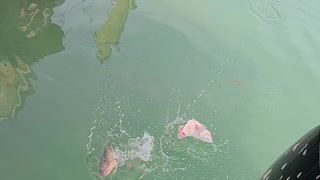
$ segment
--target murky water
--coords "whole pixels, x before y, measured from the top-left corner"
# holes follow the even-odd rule
[[[319,124],[319,116],[320,64],[318,60],[320,43],[319,2],[283,1],[275,0],[225,1],[191,1],[119,0],[111,1],[99,0],[13,1],[5,0],[1,6],[0,31],[0,141],[0,179],[88,179],[93,180],[98,179],[98,166],[104,145],[112,144],[119,162],[117,171],[104,179],[178,179],[225,179],[244,180],[260,178],[269,165],[290,145],[310,129]],[[177,139],[178,126],[195,117],[210,130],[214,139],[214,144],[206,144],[191,138]]]

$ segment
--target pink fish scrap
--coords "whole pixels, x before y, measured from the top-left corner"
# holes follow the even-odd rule
[[[178,139],[181,139],[186,137],[191,136],[202,141],[209,143],[213,143],[213,140],[210,131],[206,129],[206,127],[193,118],[192,120],[190,120],[183,126],[179,126],[178,133]]]

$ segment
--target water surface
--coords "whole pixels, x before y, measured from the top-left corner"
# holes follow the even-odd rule
[[[285,149],[306,132],[318,124],[318,111],[320,95],[318,49],[319,45],[318,2],[283,1],[274,0],[228,1],[162,1],[148,0],[85,1],[69,0],[68,1],[14,2],[8,1],[2,6],[0,56],[0,115],[2,119],[0,126],[0,176],[4,179],[96,179],[99,160],[104,145],[110,143],[133,168],[121,166],[111,178],[116,179],[258,179],[268,167]],[[214,145],[205,144],[192,139],[176,140],[177,126],[194,117],[207,126],[214,136]]]

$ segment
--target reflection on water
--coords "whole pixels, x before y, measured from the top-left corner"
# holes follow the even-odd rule
[[[0,89],[1,87],[0,96],[0,117],[12,117],[15,113],[17,107],[21,106],[23,100],[25,96],[26,96],[32,92],[29,86],[29,80],[28,82],[29,77],[34,74],[30,70],[27,64],[24,63],[21,59],[17,59],[17,67],[15,67],[9,62],[7,57],[0,57]],[[24,94],[24,96],[20,95]]]
[[[117,48],[122,31],[123,33],[125,23],[127,19],[129,11],[136,8],[135,0],[116,0],[115,5],[112,11],[108,17],[108,19],[104,24],[104,25],[97,30],[95,34],[95,41],[97,45],[98,49],[97,56],[101,61],[102,62],[110,57],[112,53],[112,48],[113,46]]]
[[[62,44],[63,33],[59,26],[52,24],[50,19],[53,13],[53,8],[62,4],[64,0],[59,0],[51,1],[47,0],[43,1],[38,0],[32,1],[23,1],[25,0],[14,1],[6,0],[5,2],[1,2],[6,6],[1,6],[0,31],[0,118],[13,117],[17,111],[17,108],[22,107],[25,98],[32,93],[32,86],[30,82],[30,78],[35,78],[35,75],[30,66],[39,60],[50,54],[56,53],[62,51],[64,48]]]

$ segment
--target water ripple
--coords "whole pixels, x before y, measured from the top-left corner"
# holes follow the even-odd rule
[[[279,10],[280,0],[250,0],[251,4],[251,11],[253,14],[254,15],[263,21],[268,23],[272,23],[278,21],[281,17],[280,8]]]

